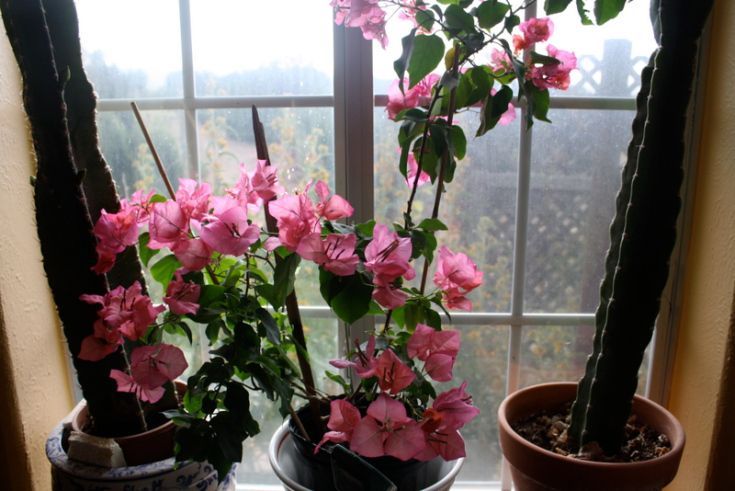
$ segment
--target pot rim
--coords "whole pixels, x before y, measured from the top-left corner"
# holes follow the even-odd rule
[[[290,421],[286,420],[276,431],[271,438],[268,450],[268,456],[271,467],[281,482],[294,491],[311,491],[311,490],[296,482],[287,475],[280,466],[279,459],[280,451],[290,434],[288,427]],[[452,461],[452,467],[448,473],[440,480],[428,487],[422,489],[421,491],[439,491],[448,482],[453,482],[456,478],[463,465],[465,457]]]
[[[579,385],[575,382],[549,382],[534,385],[521,389],[508,395],[501,403],[498,410],[498,423],[503,431],[512,439],[514,443],[534,452],[540,453],[544,458],[561,463],[568,463],[572,462],[577,465],[592,468],[600,468],[612,470],[622,467],[629,468],[643,468],[661,464],[671,460],[678,459],[683,449],[685,442],[685,434],[681,423],[666,408],[651,400],[636,394],[634,398],[634,404],[638,405],[649,406],[653,411],[661,413],[665,418],[669,420],[673,429],[673,434],[666,434],[671,444],[671,450],[664,455],[643,461],[633,462],[604,462],[576,459],[560,455],[533,444],[518,434],[511,426],[506,417],[507,407],[517,399],[529,393],[554,387],[566,389],[575,388]]]

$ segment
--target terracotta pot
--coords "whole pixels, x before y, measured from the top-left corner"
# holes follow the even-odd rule
[[[536,446],[518,435],[511,427],[511,423],[544,409],[553,409],[573,400],[576,395],[577,383],[548,383],[525,388],[510,395],[502,403],[498,411],[498,419],[501,449],[509,464],[515,488],[519,491],[573,491],[577,490],[614,491],[647,491],[658,490],[673,480],[677,472],[685,441],[684,431],[679,422],[666,409],[647,399],[636,396],[633,402],[633,413],[650,426],[667,436],[672,446],[671,451],[660,457],[646,461],[630,463],[612,463],[585,461],[559,455]]]

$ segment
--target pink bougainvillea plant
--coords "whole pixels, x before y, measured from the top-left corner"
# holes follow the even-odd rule
[[[142,403],[158,402],[187,367],[183,351],[166,339],[176,333],[192,338],[192,325],[201,324],[211,347],[209,359],[189,378],[182,407],[168,413],[177,423],[178,458],[207,459],[222,471],[241,458],[242,440],[260,431],[249,412],[248,390],[257,389],[280,401],[281,413],[297,418],[292,398],[303,397],[317,416],[316,428],[300,429],[316,445],[315,452],[339,442],[363,457],[391,456],[402,460],[455,459],[466,455],[460,429],[478,414],[464,382],[437,394],[431,382],[451,383],[460,345],[460,332],[442,328],[442,311],[472,309],[471,292],[483,283],[483,275],[467,255],[438,244],[437,232],[448,229],[439,218],[440,200],[467,148],[467,139],[453,118],[458,111],[479,113],[477,136],[515,119],[514,91],[524,106],[525,124],[547,119],[550,89],[567,89],[577,58],[549,43],[541,55],[535,46],[548,41],[555,27],[549,18],[519,19],[521,8],[500,1],[332,0],[336,23],[362,30],[365,38],[387,45],[386,19],[404,22],[408,33],[401,41],[403,54],[394,64],[398,76],[388,93],[387,116],[400,124],[398,168],[406,181],[406,208],[399,224],[353,223],[353,206],[318,180],[293,193],[280,186],[275,167],[260,159],[249,172],[244,166],[239,180],[222,195],[214,195],[209,184],[183,178],[169,196],[137,192],[115,213],[103,213],[96,225],[98,262],[93,269],[102,275],[113,267],[118,253],[135,246],[153,278],[163,286],[162,305],[155,305],[140,283],[114,289],[105,296],[83,296],[81,300],[101,306],[93,334],[84,340],[79,358],[96,362],[125,345],[130,349],[128,370],[109,373],[120,391],[135,393]],[[337,317],[347,326],[367,315],[381,314],[386,322],[363,340],[351,342],[343,358],[330,363],[343,372],[327,374],[345,390],[332,399],[315,388],[303,337],[293,280],[301,260],[318,265],[320,292]],[[418,220],[412,206],[419,185],[437,188],[432,213]],[[320,405],[329,409],[322,419]]]

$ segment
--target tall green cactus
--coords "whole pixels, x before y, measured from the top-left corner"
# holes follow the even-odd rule
[[[606,273],[601,288],[601,301],[596,313],[596,331],[593,350],[572,409],[571,439],[579,446],[596,441],[607,454],[619,449],[637,385],[637,376],[645,350],[651,339],[660,304],[660,297],[668,276],[669,260],[676,238],[676,225],[680,207],[680,191],[683,175],[684,139],[687,109],[690,101],[698,41],[713,0],[661,0],[653,2],[652,17],[656,26],[659,45],[642,75],[641,91],[637,99],[637,113],[633,126],[633,137],[628,150],[628,160],[624,168],[622,186],[617,198],[617,212],[610,229],[611,244],[606,261]]]
[[[36,220],[45,269],[77,373],[78,379],[94,420],[96,433],[105,436],[129,434],[140,430],[139,413],[134,395],[117,392],[115,383],[108,376],[112,368],[125,369],[124,357],[119,351],[98,362],[88,362],[77,358],[82,340],[91,333],[96,316],[96,307],[79,301],[81,294],[103,294],[108,290],[105,277],[94,274],[90,268],[96,262],[95,243],[89,211],[82,186],[85,173],[79,173],[73,158],[89,151],[70,139],[69,126],[75,131],[80,127],[67,121],[68,107],[77,106],[71,101],[65,101],[64,89],[67,76],[74,72],[73,56],[54,49],[53,41],[59,39],[59,21],[52,22],[47,20],[66,11],[63,18],[68,18],[68,9],[75,9],[71,0],[47,2],[51,12],[46,12],[41,0],[0,0],[3,21],[23,78],[25,108],[29,118],[37,163],[35,190]],[[56,65],[55,54],[59,56],[60,65]],[[52,36],[50,26],[56,26]],[[104,192],[109,192],[111,181]],[[116,200],[113,185],[112,196]],[[93,97],[90,87],[88,96]]]

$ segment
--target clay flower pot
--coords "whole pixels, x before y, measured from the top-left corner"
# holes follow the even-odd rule
[[[573,400],[576,394],[577,384],[560,382],[537,385],[523,389],[512,394],[503,401],[498,412],[500,443],[504,455],[509,463],[515,488],[519,491],[573,491],[577,490],[614,491],[634,490],[639,491],[658,490],[673,480],[677,472],[685,441],[684,431],[679,422],[666,409],[647,399],[636,396],[633,402],[633,413],[650,426],[667,436],[672,446],[671,451],[664,455],[647,461],[628,463],[614,463],[586,461],[559,455],[536,446],[518,435],[511,427],[511,423],[544,409],[553,409]]]

